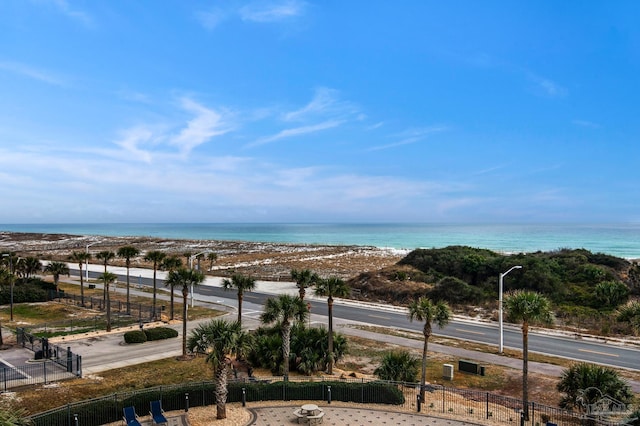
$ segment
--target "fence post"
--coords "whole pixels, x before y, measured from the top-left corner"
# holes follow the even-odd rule
[[[486,392],[486,417],[488,420],[489,416],[489,392]]]
[[[242,389],[242,407],[245,407],[246,405],[246,391],[244,387]]]
[[[7,369],[5,366],[3,369],[3,378],[4,388],[4,392],[7,392]]]
[[[417,412],[421,412],[421,400],[420,393],[418,393],[417,396]]]
[[[73,361],[71,349],[68,345],[67,350],[67,362],[66,360],[67,368],[67,372],[73,372]]]
[[[75,426],[79,426],[78,418],[78,414],[74,414]]]
[[[82,377],[82,356],[77,354],[76,354],[76,360],[77,374],[76,372],[77,377]]]
[[[189,394],[187,393],[185,393],[185,412],[188,412],[189,410]]]
[[[445,388],[446,387],[442,386],[442,411],[444,414],[445,410]]]
[[[43,370],[44,384],[47,384],[47,380],[46,367],[47,360],[44,360],[43,365]]]
[[[331,404],[331,387],[329,384],[327,387],[327,403],[330,404]]]

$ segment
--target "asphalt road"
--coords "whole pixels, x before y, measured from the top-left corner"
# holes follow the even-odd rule
[[[607,341],[586,336],[559,334],[546,331],[540,332],[533,330],[529,332],[529,350],[533,352],[632,370],[640,371],[640,349],[634,345],[624,345],[612,339]],[[338,299],[334,305],[334,320],[422,332],[423,323],[409,321],[405,311],[388,306],[343,302]],[[434,334],[468,341],[472,341],[497,346],[500,337],[497,323],[455,319],[442,329],[434,328]],[[211,300],[237,307],[235,292],[225,290],[219,286],[204,285],[196,287],[194,296],[196,300]],[[273,291],[244,293],[243,314],[260,310],[266,299],[274,296]],[[504,324],[504,348],[522,349],[522,334],[519,326]],[[152,271],[136,269],[131,272],[130,281],[131,285],[153,286]],[[327,315],[327,300],[316,298],[310,295],[307,300],[311,305],[311,313],[317,315]],[[108,267],[110,271],[119,275],[119,282],[126,282],[126,274],[118,273],[112,269],[125,269]],[[90,270],[89,277],[93,279],[100,275],[99,270]],[[164,284],[159,274],[157,281],[158,288],[163,288]],[[72,275],[78,275],[77,269],[71,271]],[[284,283],[279,283],[281,288],[285,288]],[[287,291],[291,292],[291,284]]]

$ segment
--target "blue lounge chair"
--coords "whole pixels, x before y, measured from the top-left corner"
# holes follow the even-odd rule
[[[164,415],[164,412],[162,408],[161,401],[157,400],[158,401],[150,401],[150,409],[151,407],[150,413],[152,417],[154,424],[168,424],[168,421]]]
[[[131,407],[124,407],[123,410],[124,415],[123,418],[126,423],[127,426],[142,426],[137,415],[133,406],[129,406]]]

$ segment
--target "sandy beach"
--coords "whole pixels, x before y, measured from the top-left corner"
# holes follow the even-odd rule
[[[23,256],[34,256],[44,260],[66,260],[73,251],[84,251],[88,249],[93,254],[106,250],[116,251],[119,247],[130,245],[140,249],[141,255],[132,260],[132,267],[152,267],[143,259],[146,252],[156,250],[180,256],[186,264],[188,257],[185,253],[194,254],[211,251],[217,254],[217,260],[211,265],[205,258],[201,260],[200,269],[207,273],[224,276],[237,272],[253,276],[259,279],[276,281],[289,280],[291,269],[310,269],[322,276],[336,276],[346,280],[362,272],[375,271],[394,264],[405,255],[406,251],[364,246],[317,245],[211,240],[189,240],[142,237],[113,237],[55,234],[0,232],[0,251],[11,251]],[[124,260],[115,258],[110,264],[124,267]]]

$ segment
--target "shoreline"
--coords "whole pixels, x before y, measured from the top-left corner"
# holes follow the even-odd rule
[[[322,276],[335,276],[345,279],[350,278],[360,273],[384,268],[393,265],[408,253],[392,249],[382,249],[370,246],[305,244],[239,241],[161,238],[130,236],[132,237],[34,233],[0,231],[0,251],[12,251],[41,258],[43,260],[66,260],[73,251],[88,251],[94,255],[101,251],[108,250],[116,252],[119,247],[130,245],[140,249],[140,255],[132,259],[131,267],[149,267],[148,263],[144,261],[144,254],[148,251],[157,250],[178,256],[186,264],[188,257],[184,255],[210,251],[217,254],[217,260],[211,265],[206,258],[201,260],[202,270],[213,272],[220,275],[229,275],[236,272],[271,281],[290,279],[290,270],[295,269],[310,269]],[[116,257],[110,264],[114,266],[124,266],[124,260]]]

